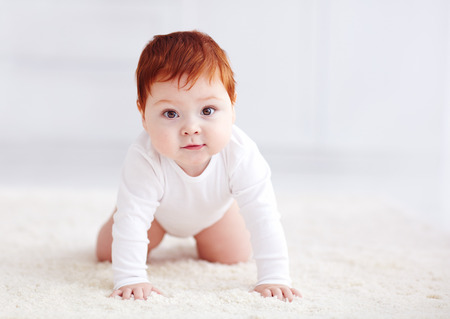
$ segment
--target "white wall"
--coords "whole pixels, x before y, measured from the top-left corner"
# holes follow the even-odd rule
[[[74,145],[126,145],[140,130],[140,120],[135,104],[134,72],[140,52],[153,35],[195,28],[208,33],[228,52],[238,80],[238,123],[258,142],[268,155],[285,163],[287,157],[298,170],[322,171],[325,166],[303,165],[306,158],[315,161],[319,157],[336,169],[391,173],[399,171],[406,174],[419,170],[422,177],[435,179],[447,176],[433,192],[442,194],[439,199],[433,198],[429,202],[448,201],[450,191],[448,170],[450,158],[449,109],[450,3],[445,0],[345,0],[211,1],[207,0],[131,1],[84,0],[76,1],[26,1],[0,0],[0,143],[4,155],[12,146],[25,148],[31,145],[59,145],[64,142]],[[419,193],[430,187],[425,185],[415,191]]]
[[[443,119],[445,130],[445,134],[443,146],[443,150],[444,156],[443,155],[444,168],[442,176],[442,181],[443,185],[442,189],[443,209],[444,217],[444,222],[450,229],[450,58],[449,54],[450,48],[450,41],[447,41],[447,49],[446,80],[445,84],[446,88],[446,97],[445,110],[444,114]],[[447,27],[448,33],[450,36],[450,23],[447,19]],[[448,15],[450,18],[450,4],[447,9]]]
[[[32,139],[53,141],[67,138],[77,141],[102,141],[128,140],[135,136],[139,126],[135,105],[134,71],[141,50],[154,34],[197,28],[211,34],[229,54],[237,75],[238,85],[240,122],[260,141],[273,143],[285,139],[295,143],[308,139],[308,118],[311,90],[311,3],[300,4],[295,1],[275,2],[242,2],[179,1],[147,1],[111,2],[105,1],[83,1],[71,2],[49,1],[2,1],[1,28],[2,32],[1,63],[3,70],[0,82],[4,90],[1,106],[0,141],[9,142],[13,140],[26,141]],[[309,43],[302,48],[301,42]]]
[[[292,1],[154,1],[109,2],[105,1],[22,1],[2,0],[1,5],[1,83],[2,91],[0,133],[1,141],[37,139],[42,140],[68,139],[76,140],[113,141],[134,136],[139,123],[135,109],[134,71],[141,49],[154,34],[197,28],[212,35],[228,52],[237,75],[239,121],[259,143],[286,146],[315,146],[352,149],[426,151],[436,152],[442,144],[445,93],[446,60],[448,55],[448,2],[444,0],[424,1],[330,1],[326,0]]]

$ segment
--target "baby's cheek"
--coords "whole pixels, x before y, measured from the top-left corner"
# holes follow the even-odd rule
[[[226,127],[222,127],[222,129],[219,129],[215,131],[215,139],[216,143],[215,144],[214,142],[216,151],[219,152],[229,143],[231,136],[231,128]]]
[[[171,157],[174,147],[174,143],[170,138],[168,134],[157,134],[154,136],[150,136],[153,145],[157,152],[168,157]]]

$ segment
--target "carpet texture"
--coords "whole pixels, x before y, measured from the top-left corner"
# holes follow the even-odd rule
[[[229,266],[209,263],[197,260],[193,240],[166,237],[160,247],[152,253],[149,271],[151,281],[164,292],[165,296],[153,295],[148,301],[126,301],[108,298],[112,288],[112,272],[110,263],[96,263],[94,256],[94,247],[98,229],[110,214],[114,204],[114,193],[105,191],[7,190],[0,191],[0,213],[2,220],[0,227],[0,318],[176,318],[450,318],[450,236],[432,229],[407,217],[394,206],[374,198],[352,197],[347,196],[278,194],[279,206],[282,213],[291,259],[291,270],[294,286],[300,290],[304,297],[288,304],[274,299],[265,299],[249,291],[256,279],[254,262]]]

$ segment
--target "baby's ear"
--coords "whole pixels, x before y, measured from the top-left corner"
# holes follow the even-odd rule
[[[232,123],[234,124],[236,120],[235,104],[233,104],[231,105],[232,109]]]
[[[139,100],[136,101],[137,107],[141,115],[142,119],[146,118],[145,117],[145,113],[143,108],[142,108],[140,103]]]
[[[235,106],[237,98],[237,94],[235,91],[234,96],[234,102],[232,104],[232,113],[233,111],[232,117],[233,115],[232,121],[234,125],[236,118]]]
[[[141,106],[138,100],[137,99],[136,103],[139,111],[141,115],[141,118],[142,124],[145,130],[147,130],[147,124],[145,120],[145,111]]]

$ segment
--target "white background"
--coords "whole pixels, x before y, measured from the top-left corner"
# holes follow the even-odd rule
[[[237,122],[260,146],[273,168],[276,187],[308,192],[359,193],[385,197],[425,220],[450,227],[450,11],[450,2],[445,0],[376,0],[234,1],[186,0],[156,1],[133,0],[129,1],[86,0],[72,1],[24,1],[0,0],[0,185],[4,187],[47,186],[115,187],[122,159],[128,145],[141,130],[139,116],[135,103],[136,96],[134,72],[141,50],[153,35],[176,31],[197,29],[210,34],[229,55],[238,83]]]

